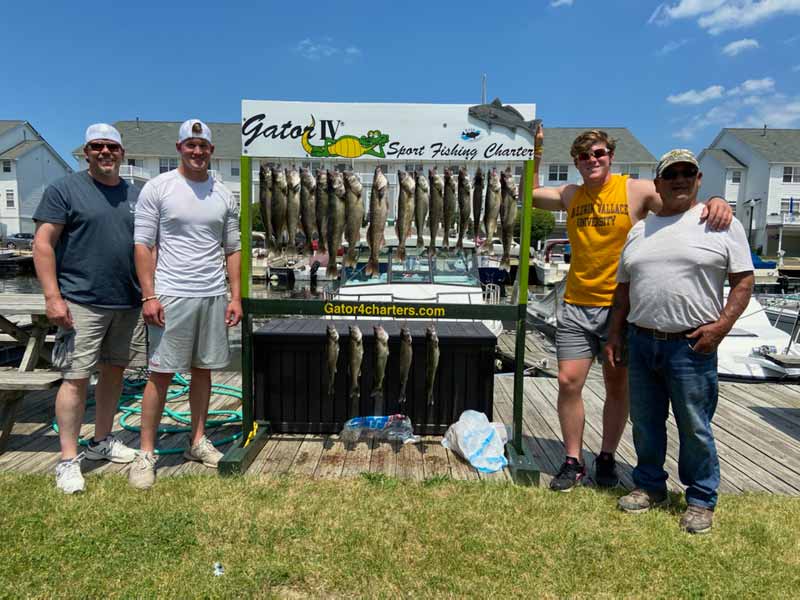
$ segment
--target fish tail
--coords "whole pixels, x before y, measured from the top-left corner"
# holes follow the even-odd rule
[[[334,279],[338,277],[338,269],[335,263],[335,258],[333,264],[329,263],[326,269],[326,275],[330,278],[334,278]]]
[[[366,275],[370,277],[379,273],[379,267],[377,258],[370,257],[366,266],[365,271]]]
[[[404,260],[405,258],[405,244],[398,246],[397,253],[397,258],[400,260]]]

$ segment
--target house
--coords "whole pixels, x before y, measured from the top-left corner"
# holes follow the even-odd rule
[[[800,129],[770,129],[766,126],[762,128],[723,128],[709,147],[702,151],[698,158],[703,175],[702,190],[703,195],[721,194],[730,202],[738,219],[742,222],[752,247],[760,254],[776,256],[780,250],[791,256],[800,256]]]
[[[3,237],[21,232],[32,233],[35,227],[32,217],[40,201],[46,187],[56,180],[72,172],[71,168],[44,139],[29,122],[22,120],[0,120],[0,233]]]

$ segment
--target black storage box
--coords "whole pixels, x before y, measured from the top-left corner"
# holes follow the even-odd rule
[[[346,420],[354,416],[376,415],[372,394],[375,368],[375,346],[373,326],[381,324],[389,336],[389,351],[384,384],[384,414],[404,413],[411,418],[415,433],[425,435],[441,435],[467,408],[483,412],[492,420],[494,361],[496,338],[481,322],[437,322],[435,326],[439,340],[440,358],[434,386],[434,404],[429,408],[425,392],[427,353],[426,329],[430,322],[412,320],[405,322],[400,321],[303,319],[274,319],[253,333],[254,411],[256,419],[269,421],[272,431],[283,433],[338,433]],[[364,354],[361,366],[359,415],[349,414],[350,410],[350,325],[358,325],[363,335]],[[398,402],[400,387],[400,333],[403,324],[411,330],[413,357],[406,391],[407,401],[403,407]],[[326,356],[327,328],[332,323],[339,334],[339,352],[333,398],[328,397],[328,372]]]

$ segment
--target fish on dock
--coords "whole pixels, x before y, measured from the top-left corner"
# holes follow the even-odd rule
[[[492,252],[492,246],[497,226],[497,221],[500,209],[501,201],[501,183],[497,170],[493,168],[489,174],[486,190],[484,213],[484,227],[486,235],[485,242],[482,248],[484,254]]]
[[[431,326],[426,329],[426,348],[427,352],[426,373],[426,397],[428,406],[433,406],[434,402],[434,391],[435,381],[438,369],[440,353],[438,336],[435,328]]]
[[[326,332],[326,359],[328,375],[328,398],[330,399],[334,396],[335,382],[335,378],[337,370],[337,365],[339,353],[339,335],[334,325],[329,323]]]
[[[510,253],[513,240],[514,227],[517,211],[517,202],[518,192],[514,177],[510,169],[508,169],[501,174],[501,206],[500,210],[501,232],[501,236],[503,247],[503,253],[499,268],[506,271],[510,271]]]
[[[328,253],[329,259],[325,274],[330,278],[338,278],[338,270],[336,262],[338,252],[342,244],[342,237],[345,225],[345,189],[342,175],[339,171],[328,172]]]
[[[384,411],[384,396],[383,389],[387,362],[389,356],[388,335],[382,326],[377,325],[373,327],[375,342],[375,370],[373,388],[371,393],[371,397],[374,402],[374,415],[382,415]]]
[[[398,200],[396,230],[398,240],[397,257],[401,261],[405,259],[406,248],[405,247],[406,240],[410,232],[411,223],[414,216],[415,182],[414,178],[408,173],[398,169]]]
[[[369,225],[367,231],[367,239],[370,252],[369,260],[365,269],[365,275],[371,277],[379,274],[379,254],[385,242],[384,234],[388,211],[388,180],[382,172],[380,167],[376,167],[371,188],[369,214]]]
[[[350,404],[349,418],[360,416],[360,386],[361,366],[363,358],[363,334],[357,325],[353,325],[349,327],[350,341],[350,354],[349,359],[350,381],[349,392]]]
[[[444,181],[441,175],[437,173],[436,168],[429,170],[429,184],[430,194],[429,217],[430,238],[429,253],[433,257],[436,252],[436,240],[439,230],[439,226],[443,223],[444,213],[444,201],[443,197],[444,191]]]
[[[472,187],[466,168],[459,168],[458,181],[458,192],[457,196],[458,202],[458,236],[456,246],[457,250],[463,250],[463,239],[468,230],[471,213],[472,191]]]
[[[304,253],[313,254],[313,235],[316,231],[316,201],[315,196],[316,184],[316,180],[314,176],[308,168],[302,168],[300,175],[301,185],[300,200],[301,225],[306,239],[304,247]]]
[[[398,399],[399,404],[405,405],[406,401],[406,392],[407,384],[410,373],[413,356],[413,348],[412,350],[413,339],[410,330],[406,327],[402,327],[401,332],[400,359],[399,361],[400,383],[400,389]]]
[[[417,248],[421,249],[424,248],[424,241],[423,230],[429,210],[430,194],[430,188],[428,179],[421,170],[415,174],[416,185],[415,188],[415,220],[417,239]]]
[[[363,185],[357,174],[349,172],[344,175],[344,180],[346,193],[345,198],[345,238],[348,244],[348,249],[343,261],[344,266],[349,267],[353,267],[357,264],[358,248],[360,240],[360,232],[364,215],[364,206],[362,198]]]

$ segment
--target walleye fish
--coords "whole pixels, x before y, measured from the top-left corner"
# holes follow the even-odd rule
[[[326,353],[328,376],[328,398],[330,399],[334,396],[335,380],[339,351],[339,335],[334,325],[330,323],[327,327]]]
[[[503,253],[500,264],[500,269],[510,271],[510,254],[513,237],[516,214],[517,214],[517,200],[518,192],[514,177],[510,169],[508,169],[501,174],[501,181],[502,197],[500,210],[501,232],[501,236],[503,247]]]
[[[443,247],[449,250],[449,236],[450,230],[455,222],[457,207],[457,180],[452,174],[449,168],[446,168],[444,172],[444,198],[443,221]]]
[[[369,225],[367,231],[367,239],[370,250],[370,256],[365,271],[366,275],[370,277],[379,274],[379,253],[385,242],[384,233],[388,212],[388,180],[382,172],[380,167],[376,167],[373,179],[370,197]]]
[[[427,404],[431,407],[434,403],[434,397],[433,393],[438,367],[440,354],[439,345],[439,341],[437,333],[434,327],[430,326],[426,331],[427,352],[426,375],[426,392]]]
[[[288,250],[293,254],[297,252],[296,243],[296,233],[299,225],[300,209],[300,175],[296,169],[293,167],[286,172],[287,182],[287,218],[288,240]]]
[[[335,278],[339,275],[336,262],[338,251],[342,244],[342,237],[345,225],[345,189],[341,172],[333,171],[328,174],[328,236],[327,240],[329,258],[326,273],[328,277]]]
[[[300,176],[301,184],[300,201],[301,225],[306,238],[304,249],[304,253],[313,254],[313,234],[316,230],[316,202],[315,198],[316,180],[308,168],[302,168]]]
[[[475,243],[475,247],[477,248],[479,239],[482,208],[483,202],[484,180],[483,173],[479,167],[476,172],[473,184],[472,206],[473,210],[473,238]]]
[[[458,181],[458,236],[456,246],[457,250],[463,250],[463,239],[468,230],[471,213],[472,187],[466,168],[459,168]]]
[[[412,346],[413,341],[411,333],[407,327],[402,327],[401,332],[400,362],[399,366],[400,372],[400,391],[398,401],[401,405],[405,405],[406,401],[406,389],[411,367],[413,355]]]
[[[436,252],[436,238],[438,234],[439,228],[443,220],[444,202],[443,198],[444,188],[444,181],[441,175],[437,173],[435,168],[429,171],[430,195],[430,207],[429,218],[430,236],[429,255],[434,256]]]
[[[316,181],[317,183],[315,191],[316,207],[316,221],[318,237],[318,251],[321,253],[327,253],[327,232],[328,210],[328,187],[327,172],[323,169],[317,169]]]
[[[357,325],[349,326],[350,340],[350,355],[349,359],[350,377],[350,417],[359,416],[360,410],[360,383],[361,367],[363,356],[363,336],[361,331]]]
[[[283,169],[277,168],[272,168],[272,180],[273,184],[272,193],[272,199],[271,203],[272,207],[271,223],[275,240],[275,249],[284,249],[284,234],[287,224],[287,184],[286,175]]]
[[[259,204],[260,212],[265,231],[265,244],[268,254],[272,249],[271,201],[272,195],[272,172],[271,168],[262,164],[259,170]]]
[[[345,235],[348,245],[348,250],[343,262],[345,267],[353,267],[356,265],[360,238],[360,234],[364,213],[364,206],[362,198],[363,186],[359,176],[352,172],[348,172],[344,177],[346,193],[345,214]]]
[[[417,248],[424,248],[424,243],[423,228],[429,211],[430,193],[429,181],[422,172],[417,172],[415,176],[416,181],[415,194],[415,219],[417,238]]]
[[[488,181],[486,189],[484,219],[484,226],[486,237],[482,249],[483,253],[491,253],[493,241],[497,225],[497,220],[500,209],[501,201],[501,183],[497,171],[493,168],[488,177]]]
[[[383,389],[386,367],[389,355],[389,349],[388,344],[389,336],[381,325],[373,326],[375,339],[375,371],[373,387],[371,397],[374,401],[374,415],[382,415],[384,411],[384,398]]]
[[[411,224],[414,214],[415,184],[414,178],[406,172],[398,170],[398,184],[399,193],[398,197],[396,231],[398,239],[397,259],[404,260],[406,251],[405,245],[406,239],[410,232]]]

